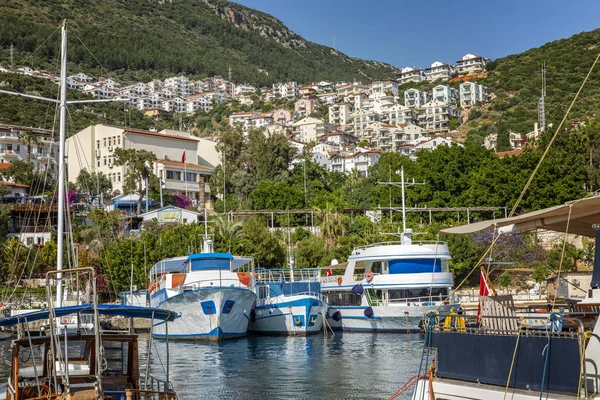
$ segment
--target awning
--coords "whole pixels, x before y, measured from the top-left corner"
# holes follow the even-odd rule
[[[449,234],[464,234],[471,233],[491,228],[495,228],[504,233],[512,233],[536,229],[544,229],[563,233],[567,231],[567,223],[568,225],[568,233],[573,234],[591,237],[595,236],[594,224],[600,224],[600,196],[596,195],[585,198],[567,202],[565,204],[532,212],[509,218],[505,218],[485,221],[443,229],[439,232],[441,236]]]
[[[172,311],[161,309],[146,307],[115,305],[101,304],[97,306],[99,315],[112,316],[121,316],[131,318],[139,318],[174,321],[178,314]],[[28,323],[41,320],[45,320],[50,318],[50,313],[48,309],[41,310],[0,319],[0,327],[8,327],[23,323]],[[83,305],[59,307],[55,308],[53,316],[58,318],[74,314],[91,315],[94,313],[94,309],[93,304],[83,304]]]

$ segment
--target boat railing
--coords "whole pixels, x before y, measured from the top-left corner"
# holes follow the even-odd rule
[[[306,282],[320,282],[320,269],[316,268],[303,268],[294,269],[284,268],[282,269],[260,269],[256,271],[256,279],[262,283],[277,282],[305,281]]]
[[[393,305],[404,305],[411,306],[409,305],[420,306],[426,306],[437,305],[447,300],[447,296],[443,295],[435,295],[431,296],[422,296],[418,297],[406,298],[388,299],[388,304]]]
[[[155,377],[149,374],[148,379],[143,389],[126,389],[126,400],[142,399],[155,400],[155,399],[174,400],[176,399],[175,391],[173,389],[172,383]]]
[[[380,242],[374,243],[367,245],[354,247],[353,252],[358,250],[359,251],[369,248],[384,246],[391,246],[400,245],[404,244],[400,241],[388,241],[384,242]],[[446,246],[448,242],[441,241],[429,240],[431,241],[423,240],[421,241],[411,241],[411,245],[431,245]]]

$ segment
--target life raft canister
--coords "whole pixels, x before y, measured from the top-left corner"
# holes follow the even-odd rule
[[[371,270],[367,272],[365,277],[366,281],[370,283],[373,279],[374,278],[374,274]]]
[[[343,280],[344,279],[340,276],[341,277],[338,277],[337,281],[338,285],[340,285],[341,287]]]

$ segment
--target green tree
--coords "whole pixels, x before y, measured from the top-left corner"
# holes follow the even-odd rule
[[[507,151],[511,150],[510,139],[510,132],[508,127],[504,121],[501,118],[497,123],[497,134],[496,151],[499,152]]]
[[[346,219],[343,215],[332,208],[330,204],[326,204],[325,209],[318,211],[318,216],[321,221],[320,228],[321,226],[321,235],[325,241],[325,248],[328,249],[335,246],[338,237],[343,236],[347,230],[347,223]]]
[[[125,149],[117,147],[115,150],[115,165],[120,166],[126,166],[125,171],[123,188],[125,192],[133,192],[139,195],[137,206],[137,215],[141,214],[142,201],[145,194],[144,188],[155,187],[158,185],[158,179],[153,171],[153,161],[156,160],[156,155],[152,152],[145,150],[129,149]]]
[[[241,222],[237,221],[230,221],[226,215],[220,215],[213,218],[212,223],[210,226],[214,235],[215,241],[215,249],[216,251],[232,253],[232,248],[236,249],[240,240],[244,234],[243,226]]]
[[[92,172],[91,175],[85,168],[80,171],[76,181],[75,186],[79,192],[91,195],[109,194],[112,190],[112,181],[104,173],[97,171]]]
[[[34,170],[33,164],[25,161],[18,160],[13,162],[6,171],[5,177],[12,180],[16,183],[24,184],[29,186],[28,191],[29,195],[39,195],[54,188],[55,183],[54,176],[51,169],[47,169],[39,172]]]
[[[499,280],[499,282],[500,286],[504,288],[505,290],[510,286],[512,282],[512,278],[511,274],[506,271],[505,271],[500,275]]]

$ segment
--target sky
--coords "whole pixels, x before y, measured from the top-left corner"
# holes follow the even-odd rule
[[[334,47],[350,56],[386,62],[401,68],[407,66],[425,68],[435,61],[454,63],[468,52],[493,59],[516,53],[585,31],[600,28],[600,0],[444,0],[300,0],[234,0],[236,2],[272,15],[280,20],[291,30],[310,41]]]

